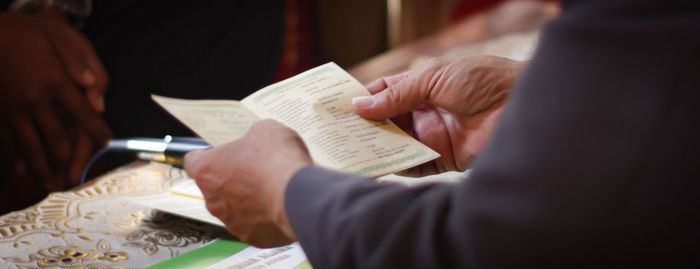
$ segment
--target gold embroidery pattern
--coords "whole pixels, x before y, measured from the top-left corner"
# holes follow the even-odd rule
[[[124,244],[130,246],[140,247],[145,255],[149,256],[159,251],[160,248],[166,248],[175,256],[179,254],[179,248],[204,241],[208,242],[225,235],[223,229],[219,230],[203,229],[200,223],[187,219],[163,213],[164,212],[157,212],[149,219],[144,221],[142,226],[126,236],[127,243]]]
[[[164,164],[138,162],[99,177],[93,185],[77,190],[50,194],[46,199],[34,206],[21,211],[13,212],[0,217],[0,268],[142,268],[196,248],[226,233],[221,228],[170,215],[127,202],[123,197],[149,195],[167,190],[173,185],[187,178],[183,171]]]

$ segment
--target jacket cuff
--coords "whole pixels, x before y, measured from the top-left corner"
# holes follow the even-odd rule
[[[358,184],[374,182],[370,179],[350,174],[343,173],[326,169],[311,165],[309,165],[296,172],[288,184],[285,193],[285,209],[291,226],[298,240],[304,249],[313,265],[315,260],[320,257],[314,256],[314,250],[322,249],[323,245],[318,235],[321,230],[323,230],[324,223],[331,221],[324,218],[324,212],[329,212],[334,197],[337,197],[350,190]]]

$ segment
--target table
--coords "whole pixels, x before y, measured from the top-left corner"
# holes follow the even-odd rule
[[[76,190],[52,193],[45,199],[32,207],[0,217],[0,268],[39,268],[50,267],[73,268],[139,268],[160,262],[201,246],[226,234],[224,229],[156,211],[126,201],[124,197],[154,194],[165,190],[187,178],[182,170],[160,163],[136,162],[97,178],[90,184]]]

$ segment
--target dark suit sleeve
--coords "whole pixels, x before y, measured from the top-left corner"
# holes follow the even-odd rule
[[[382,185],[369,180],[308,166],[295,175],[286,191],[286,207],[293,229],[315,268],[415,268],[628,267],[658,265],[675,268],[690,264],[699,247],[700,212],[697,208],[700,185],[699,131],[700,83],[698,78],[700,18],[698,4],[690,1],[568,1],[562,15],[544,27],[540,47],[519,80],[496,130],[485,150],[476,160],[469,178],[462,183],[424,186],[411,188],[394,185]]]

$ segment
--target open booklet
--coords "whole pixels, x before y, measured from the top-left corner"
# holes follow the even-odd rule
[[[253,123],[261,119],[274,119],[294,129],[305,142],[315,163],[323,167],[368,176],[379,176],[407,169],[438,158],[439,154],[411,137],[390,121],[373,121],[361,118],[351,110],[351,98],[370,94],[366,88],[336,64],[331,62],[312,69],[293,77],[266,87],[239,101],[229,100],[186,100],[152,95],[152,99],[213,146],[221,145],[241,137]]]
[[[294,129],[305,142],[315,163],[327,168],[369,176],[379,176],[403,170],[436,159],[440,155],[411,137],[390,121],[370,121],[357,116],[351,109],[351,98],[370,94],[366,88],[334,63],[328,63],[262,89],[240,101],[226,100],[186,100],[152,95],[153,99],[175,117],[213,146],[218,146],[242,137],[250,126],[258,120],[269,118],[274,119]],[[154,266],[154,268],[249,268],[311,268],[298,244],[271,249],[259,249],[237,242],[220,239],[212,244]],[[223,227],[223,223],[207,211],[202,193],[193,180],[187,180],[174,186],[167,192],[146,196],[127,198],[132,202]],[[237,249],[230,244],[240,244]]]

